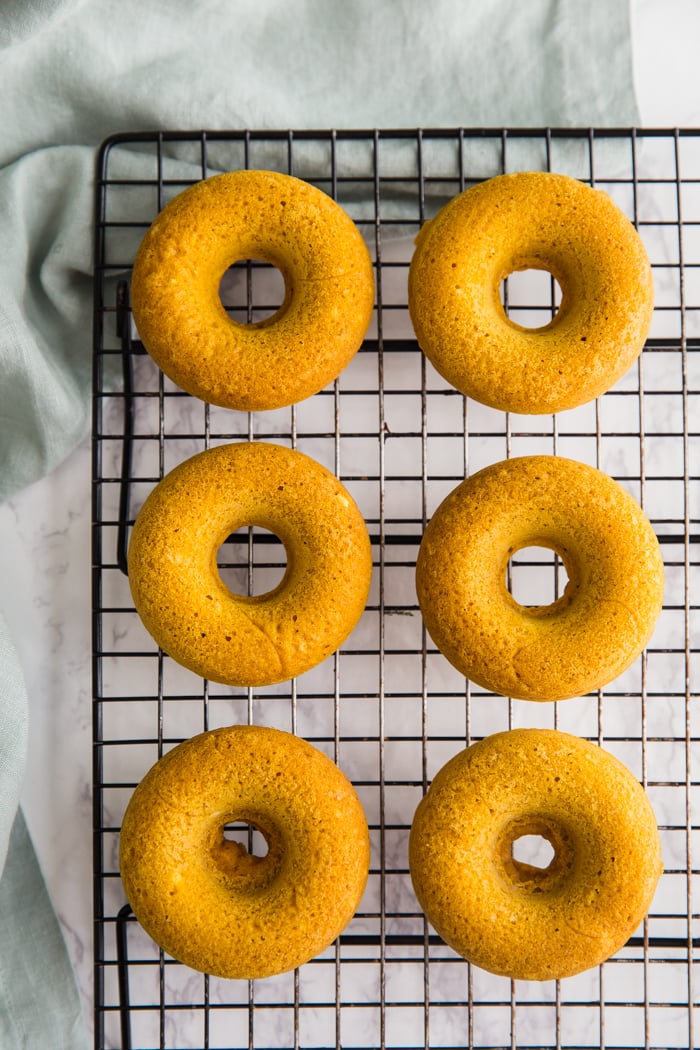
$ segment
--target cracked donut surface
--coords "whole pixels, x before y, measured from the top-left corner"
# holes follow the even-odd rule
[[[175,467],[150,493],[136,519],[129,544],[128,578],[135,607],[150,634],[170,657],[206,679],[231,685],[250,686],[273,684],[302,674],[335,652],[358,622],[367,601],[372,567],[371,547],[365,523],[350,494],[336,477],[313,459],[295,450],[260,442],[241,442],[210,448]],[[287,566],[281,582],[267,593],[251,596],[233,593],[222,580],[217,565],[217,551],[229,535],[249,524],[268,529],[281,540],[287,555]]]
[[[649,520],[631,495],[609,476],[590,466],[558,456],[530,456],[498,462],[471,476],[450,493],[432,516],[421,542],[416,569],[417,595],[427,630],[438,648],[459,671],[480,686],[502,695],[531,700],[559,700],[581,695],[611,682],[636,659],[650,638],[663,603],[664,571],[659,545]],[[517,603],[507,588],[507,565],[515,553],[526,547],[545,547],[559,554],[569,579],[562,595],[550,605],[527,607]]]
[[[646,794],[631,772],[613,755],[586,740],[554,730],[518,729],[489,736],[458,753],[438,772],[414,816],[409,841],[409,866],[414,889],[420,904],[434,928],[457,953],[483,969],[515,979],[546,980],[570,976],[603,962],[623,946],[649,910],[663,866],[656,818]],[[513,844],[527,834],[548,840],[554,855],[546,868],[516,859]]]

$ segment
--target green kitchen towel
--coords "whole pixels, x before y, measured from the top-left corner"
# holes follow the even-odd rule
[[[148,2],[96,0],[6,0],[0,15],[0,78],[4,115],[0,149],[0,220],[5,248],[0,255],[0,336],[5,366],[0,389],[0,499],[47,472],[69,452],[87,429],[90,374],[90,308],[92,175],[95,145],[115,131],[169,128],[283,128],[459,126],[590,126],[635,124],[628,0],[532,0],[518,5],[506,0],[435,0],[430,4],[397,0],[297,0],[296,4],[277,0],[152,0]]]
[[[0,618],[0,708],[0,870],[2,870],[8,850],[13,825],[19,802],[23,771],[26,759],[27,735],[27,699],[24,681],[17,654],[4,621]],[[2,928],[2,914],[0,910],[0,931]],[[2,951],[2,941],[0,937],[0,955]]]
[[[314,128],[450,126],[630,126],[636,123],[628,0],[527,0],[432,0],[196,0],[6,0],[0,7],[0,78],[3,116],[0,149],[0,497],[4,499],[49,472],[86,434],[90,415],[93,161],[98,143],[115,132],[149,129]],[[76,1029],[76,996],[74,982],[22,820],[14,818],[21,785],[27,703],[10,642],[3,643],[0,631],[0,848],[0,871],[11,834],[10,857],[0,888],[0,1034],[13,1050],[83,1046]],[[26,915],[26,936],[5,936]],[[40,735],[43,727],[32,724],[29,697],[30,733]]]
[[[22,813],[18,811],[11,831],[10,846],[0,886],[0,920],[2,935],[0,950],[0,1047],[15,1050],[79,1050],[87,1045],[85,1025],[72,972],[67,959],[57,919],[53,911]]]
[[[18,657],[4,622],[0,616],[0,866],[4,865],[0,886],[0,1048],[10,1050],[80,1050],[87,1045],[84,1023],[73,974],[68,961],[57,918],[54,914],[21,811],[17,810],[27,747],[27,697]]]

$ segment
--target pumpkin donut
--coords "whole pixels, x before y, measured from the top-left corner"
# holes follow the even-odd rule
[[[498,176],[474,186],[450,201],[419,233],[409,271],[409,310],[420,347],[440,374],[459,391],[495,409],[530,414],[553,413],[585,403],[606,391],[624,374],[642,350],[654,310],[652,274],[646,250],[633,225],[605,193],[567,176],[536,171]],[[550,324],[534,329],[519,326],[507,317],[500,299],[500,282],[512,272],[529,269],[548,270],[561,285],[562,303]]]
[[[556,700],[585,694],[610,682],[627,668],[647,644],[662,606],[664,585],[663,561],[657,539],[642,509],[618,483],[593,467],[558,456],[533,456],[506,460],[487,467],[461,483],[440,505],[425,530],[417,558],[416,579],[418,598],[426,627],[437,647],[460,672],[489,691],[521,699]],[[515,552],[529,546],[547,547],[560,555],[569,579],[563,595],[551,605],[531,608],[518,604],[506,588],[506,565]]]
[[[166,952],[195,969],[226,978],[260,978],[284,972],[305,963],[332,943],[355,913],[366,884],[369,865],[369,835],[364,811],[350,782],[328,757],[298,737],[272,728],[238,725],[205,732],[175,747],[155,764],[136,788],[125,813],[120,836],[120,871],[127,898],[141,925]],[[241,821],[261,831],[269,849],[263,858],[248,853],[243,845],[224,836],[225,825]]]
[[[326,193],[299,179],[274,172],[242,170],[214,176],[194,185],[173,199],[154,220],[137,253],[131,283],[131,299],[135,322],[143,344],[165,374],[186,391],[210,403],[240,410],[274,409],[295,403],[319,391],[337,376],[360,347],[372,316],[374,297],[373,269],[368,249],[350,217]],[[280,269],[285,283],[285,300],[273,316],[253,325],[240,324],[228,316],[219,297],[219,283],[227,268],[244,259],[260,259]]]
[[[333,474],[301,452],[271,444],[242,442],[212,448],[190,458],[171,471],[148,496],[133,527],[128,553],[128,577],[135,606],[147,630],[170,657],[205,678],[230,685],[255,686],[277,683],[309,670],[336,650],[355,626],[366,604],[373,564],[366,525],[349,493]],[[252,597],[232,593],[221,579],[216,563],[217,550],[232,532],[247,525],[260,525],[278,536],[287,551],[287,567],[282,581],[270,592]]]
[[[583,739],[554,730],[519,729],[492,735],[460,752],[439,771],[417,809],[409,837],[409,867],[417,899],[434,928],[457,953],[485,970],[516,979],[545,980],[570,976],[603,962],[623,946],[648,911],[663,867],[656,819],[644,790],[628,769],[610,753]],[[539,836],[550,842],[555,853],[548,867],[542,868],[514,859],[512,844],[526,834]]]

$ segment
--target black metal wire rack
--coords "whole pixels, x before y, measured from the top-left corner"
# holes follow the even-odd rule
[[[94,328],[93,526],[95,1044],[96,1048],[380,1047],[691,1047],[697,1045],[700,978],[700,723],[697,584],[700,507],[700,132],[689,130],[438,130],[142,133],[114,136],[100,150],[97,175]],[[330,755],[353,780],[367,812],[373,842],[370,880],[357,915],[333,946],[296,972],[256,982],[224,981],[193,972],[162,954],[130,914],[119,879],[116,849],[123,810],[136,783],[164,750],[199,731],[237,722],[268,724],[300,734]],[[515,982],[474,969],[443,944],[427,924],[411,891],[406,846],[413,811],[438,767],[466,744],[493,731],[533,725],[559,728],[593,740],[618,755],[643,783],[654,805],[661,833],[666,867],[648,918],[614,959],[575,978],[545,983]],[[591,462],[616,478],[640,500],[660,537],[668,576],[664,612],[646,654],[602,692],[555,704],[534,704],[490,695],[455,673],[425,635],[413,587],[413,568],[424,525],[442,498],[468,474],[499,458],[537,451]],[[406,307],[406,278],[415,232],[451,196],[482,178],[523,168],[562,171],[606,190],[638,226],[653,264],[657,300],[652,330],[639,364],[598,401],[553,417],[508,416],[467,400],[436,375],[416,346]],[[271,440],[299,448],[332,469],[355,496],[371,532],[375,569],[369,607],[338,654],[296,681],[254,691],[217,686],[186,672],[157,649],[134,612],[124,568],[129,529],[145,496],[171,466],[211,444],[246,439]],[[246,167],[275,169],[307,179],[333,195],[357,222],[376,260],[377,301],[373,324],[361,352],[330,387],[290,409],[246,415],[205,405],[174,387],[145,354],[131,322],[127,285],[136,248],[156,212],[187,185],[216,172]],[[219,569],[235,589],[260,593],[281,576],[285,553],[274,537],[252,528],[225,543]],[[249,322],[274,311],[282,297],[276,271],[250,260],[233,267],[222,284],[222,298],[232,315]],[[509,315],[527,326],[545,323],[557,308],[557,283],[530,273],[509,278],[503,293]],[[544,604],[560,593],[562,571],[545,551],[525,551],[511,567],[513,593],[525,604]]]

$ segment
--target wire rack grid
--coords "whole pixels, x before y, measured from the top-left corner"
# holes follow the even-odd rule
[[[94,337],[93,546],[95,1041],[96,1048],[373,1047],[691,1047],[698,1034],[700,788],[697,617],[699,495],[697,413],[700,383],[700,131],[443,129],[411,131],[145,133],[112,137],[100,151],[97,176]],[[195,973],[162,954],[140,928],[127,907],[116,862],[120,822],[131,791],[153,762],[176,743],[202,730],[239,722],[273,725],[302,735],[337,761],[356,786],[371,825],[372,855],[369,882],[357,915],[334,945],[297,971],[261,982],[225,981]],[[590,739],[618,755],[643,783],[657,811],[666,865],[649,917],[614,959],[577,977],[544,983],[512,981],[470,967],[435,936],[415,902],[407,867],[407,837],[415,807],[441,764],[476,738],[517,726],[552,726]],[[599,693],[555,704],[534,704],[491,695],[458,675],[425,636],[412,574],[423,528],[442,498],[469,473],[505,457],[535,453],[566,455],[609,472],[642,503],[661,541],[667,576],[665,608],[648,650],[629,670]],[[598,401],[551,417],[505,415],[466,399],[442,380],[418,350],[407,314],[406,279],[416,231],[444,202],[469,185],[501,172],[527,169],[562,171],[607,191],[639,227],[653,265],[657,301],[651,333],[639,363]],[[167,658],[145,632],[131,603],[125,569],[129,529],[145,496],[174,464],[210,445],[239,440],[275,441],[300,449],[333,470],[356,498],[371,533],[375,568],[369,606],[340,652],[295,681],[260,689],[235,689],[202,681]],[[333,384],[289,409],[248,415],[205,405],[174,387],[143,351],[129,314],[128,282],[135,251],[157,210],[186,186],[215,172],[247,167],[280,170],[310,180],[333,196],[354,219],[374,253],[377,293],[373,324],[360,352]],[[281,577],[286,556],[276,537],[254,527],[231,537],[218,556],[221,574],[234,591],[262,593]],[[231,315],[248,323],[273,313],[283,298],[277,270],[248,259],[224,275],[220,294]],[[530,327],[545,323],[557,309],[558,286],[551,277],[529,271],[504,282],[504,302],[511,318]],[[522,604],[546,604],[562,592],[564,568],[539,548],[511,562],[511,590]]]

